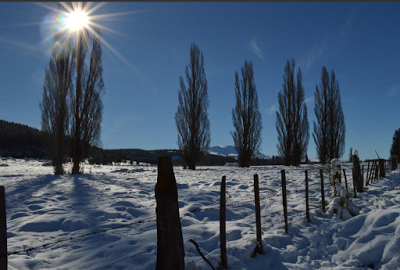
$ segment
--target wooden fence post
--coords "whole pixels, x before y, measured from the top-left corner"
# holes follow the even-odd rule
[[[322,204],[322,211],[325,212],[325,203],[324,188],[323,172],[322,168],[320,171],[321,183],[321,188]]]
[[[371,167],[369,172],[367,176],[367,182],[369,186],[371,183],[371,176],[373,169],[373,162],[371,162]]]
[[[284,213],[285,227],[285,231],[288,235],[288,225],[287,208],[287,202],[286,187],[286,183],[285,170],[281,170],[282,188],[282,193],[283,205]]]
[[[343,171],[345,182],[346,191],[348,192],[348,188],[347,179],[345,171],[345,169],[343,169]]]
[[[253,253],[254,258],[257,251],[259,254],[263,254],[262,238],[261,223],[260,205],[259,192],[259,179],[258,174],[254,174],[254,186],[255,204],[256,224],[256,235],[258,244]]]
[[[227,261],[226,240],[226,176],[223,176],[222,179],[221,184],[220,205],[220,242],[221,260],[221,264],[223,268],[227,269]]]
[[[368,179],[370,167],[370,163],[368,160],[368,164],[366,176],[366,185],[367,187],[369,183]]]
[[[379,175],[380,178],[384,178],[385,176],[385,172],[384,159],[379,159],[380,174]]]
[[[357,190],[357,192],[363,192],[363,182],[361,178],[361,171],[360,167],[359,158],[357,154],[356,154],[354,155],[353,156],[353,183],[355,186]],[[356,150],[352,151],[355,152]]]
[[[377,180],[378,179],[379,171],[379,166],[377,165],[379,165],[377,161],[375,163],[375,175],[374,179]]]
[[[172,157],[159,157],[157,183],[155,188],[157,223],[157,255],[156,270],[169,269],[185,269],[184,254],[184,249],[181,225],[180,221],[178,199],[177,186],[172,164]]]
[[[306,217],[308,222],[310,222],[309,207],[309,194],[308,177],[308,170],[305,170],[305,184],[306,200]]]
[[[362,165],[361,174],[361,181],[364,188],[364,165]]]
[[[6,213],[5,194],[5,190],[4,186],[0,186],[0,269],[7,269],[8,262],[6,261],[8,260],[7,255],[7,239],[6,218]]]
[[[355,171],[353,166],[352,170],[353,182],[353,190],[354,198],[357,198],[356,184],[355,181]]]

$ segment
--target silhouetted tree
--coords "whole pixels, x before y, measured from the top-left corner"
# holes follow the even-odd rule
[[[56,33],[54,39],[54,43],[51,50],[51,56],[48,68],[45,69],[45,78],[43,96],[43,101],[39,104],[42,115],[41,120],[42,131],[47,135],[46,143],[48,155],[51,160],[56,175],[64,174],[63,166],[65,151],[65,137],[67,133],[69,120],[68,115],[68,93],[71,89],[73,85],[74,59],[74,52],[72,44],[67,36],[62,33]]]
[[[253,65],[251,61],[245,61],[244,65],[241,69],[242,79],[239,80],[238,72],[235,72],[235,87],[236,105],[232,112],[233,126],[234,124],[235,131],[231,132],[238,155],[238,165],[241,167],[249,167],[251,159],[256,152],[259,151],[261,143],[261,132],[262,128],[261,115],[258,104],[258,99],[254,77]]]
[[[400,156],[400,129],[396,130],[393,136],[392,143],[390,150],[390,158],[393,160],[398,160]]]
[[[181,75],[180,78],[180,89],[178,93],[179,101],[178,109],[175,115],[175,119],[178,132],[178,146],[182,153],[183,163],[187,165],[189,168],[194,170],[203,153],[210,146],[210,127],[207,110],[209,103],[207,89],[207,81],[204,69],[204,60],[203,55],[198,46],[192,42],[190,52],[190,59],[189,66],[186,66],[185,73],[188,86],[186,86]]]
[[[77,174],[81,173],[80,164],[83,159],[88,158],[92,146],[100,146],[100,136],[103,108],[103,104],[101,98],[104,93],[104,85],[102,76],[103,72],[102,61],[102,51],[100,39],[101,37],[100,32],[97,28],[91,36],[86,29],[82,29],[77,31],[76,42],[76,68],[75,91],[71,91],[70,101],[71,123],[72,159],[73,163],[72,174]],[[86,65],[86,60],[89,60],[89,65]],[[87,56],[89,50],[90,55]]]
[[[345,127],[344,116],[341,103],[339,84],[336,80],[334,70],[331,71],[331,79],[325,66],[323,66],[321,74],[321,84],[316,86],[315,97],[315,106],[314,111],[318,122],[314,122],[314,130],[313,137],[316,145],[317,153],[321,163],[325,164],[334,158],[339,158],[343,155],[345,147]]]
[[[291,165],[298,166],[303,158],[306,157],[309,138],[309,124],[307,116],[307,108],[304,99],[304,88],[302,85],[302,77],[301,68],[298,69],[297,78],[297,83],[294,78],[295,68],[295,61],[292,59],[289,63],[289,59],[284,69],[282,90],[278,94],[279,109],[276,113],[277,118],[276,125],[278,136],[278,151],[283,160],[285,166]]]

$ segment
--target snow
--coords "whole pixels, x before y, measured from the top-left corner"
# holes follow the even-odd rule
[[[219,259],[219,205],[220,183],[222,176],[226,175],[227,199],[227,247],[229,269],[370,269],[400,269],[400,173],[396,171],[387,174],[385,178],[375,181],[362,193],[351,199],[359,209],[359,214],[344,221],[333,213],[321,211],[319,165],[303,165],[299,167],[267,166],[243,168],[229,166],[213,167],[202,167],[195,171],[174,167],[178,190],[181,221],[184,241],[186,269],[210,269],[206,262],[202,259],[189,239],[195,240],[207,258],[217,267]],[[52,167],[41,161],[0,159],[0,185],[5,185],[6,197],[8,253],[37,247],[41,248],[8,256],[9,269],[156,269],[157,238],[154,189],[157,179],[157,166],[119,164],[103,166],[85,164],[85,175],[52,176]],[[256,172],[259,176],[264,254],[251,258],[256,236],[254,205],[253,176]],[[282,169],[286,169],[289,230],[289,235],[284,230],[280,173]],[[309,169],[310,207],[311,223],[306,222],[305,214],[304,172]],[[346,169],[350,189],[352,191],[351,164],[342,163],[342,168]],[[328,205],[332,198],[332,188],[325,184],[325,198]],[[54,245],[40,246],[60,241]],[[72,169],[70,163],[66,170]]]

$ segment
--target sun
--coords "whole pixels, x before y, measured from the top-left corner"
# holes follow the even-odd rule
[[[71,31],[77,31],[87,27],[89,23],[89,18],[86,12],[82,10],[78,9],[67,14],[65,20],[65,27]]]

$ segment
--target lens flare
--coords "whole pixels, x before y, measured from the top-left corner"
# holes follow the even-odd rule
[[[95,14],[107,3],[101,2],[97,4],[90,2],[60,2],[56,7],[47,3],[35,3],[51,11],[45,16],[40,24],[40,30],[42,37],[42,47],[46,54],[56,51],[60,55],[67,53],[71,47],[76,45],[78,37],[82,37],[86,42],[90,42],[89,35],[93,35],[100,39],[101,43],[106,47],[116,56],[135,72],[137,72],[136,68],[130,63],[106,40],[103,34],[99,35],[99,30],[118,35],[125,36],[125,34],[110,28],[106,26],[107,20],[124,16],[131,16],[140,13],[147,12],[150,10],[142,10],[126,11],[114,13]],[[57,42],[54,42],[54,36],[58,36]]]

